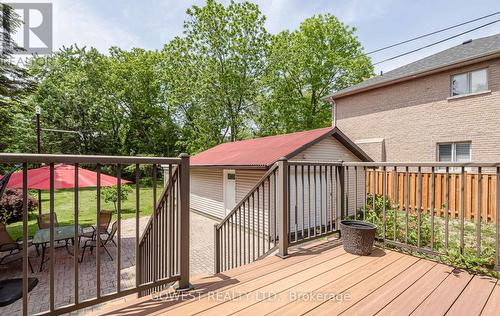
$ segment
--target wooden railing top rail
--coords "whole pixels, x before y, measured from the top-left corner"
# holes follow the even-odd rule
[[[342,162],[341,164],[344,166],[374,167],[437,167],[500,167],[500,162]],[[317,164],[314,162],[309,162],[309,164]]]
[[[19,163],[23,162],[30,163],[63,163],[72,164],[76,163],[103,164],[180,164],[182,158],[162,157],[149,157],[127,156],[112,156],[90,155],[63,155],[41,154],[11,153],[0,153],[0,163]]]
[[[254,192],[262,183],[266,181],[268,176],[272,174],[278,167],[278,163],[275,163],[261,178],[252,188],[245,196],[226,216],[218,225],[217,223],[217,229],[220,229],[224,224],[224,223],[228,221],[231,217],[245,202]]]

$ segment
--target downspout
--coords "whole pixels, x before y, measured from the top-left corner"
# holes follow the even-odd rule
[[[335,101],[334,102],[333,98],[330,98],[330,102],[332,105],[332,127],[336,127],[337,125],[337,109]]]

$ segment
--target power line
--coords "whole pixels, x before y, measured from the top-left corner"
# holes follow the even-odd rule
[[[460,33],[446,38],[430,44],[421,47],[401,54],[385,59],[375,63],[373,63],[373,65],[377,65],[397,58],[419,51],[423,49],[428,48],[433,46],[444,42],[460,36],[477,30],[484,27],[491,25],[495,23],[500,22],[500,19],[498,19],[479,26],[469,30]]]
[[[477,18],[451,26],[438,30],[406,40],[377,49],[374,50],[366,53],[366,55],[368,55],[395,47],[404,44],[423,38],[436,34],[452,29],[468,24],[487,18],[496,15],[500,14],[500,11],[490,14]]]

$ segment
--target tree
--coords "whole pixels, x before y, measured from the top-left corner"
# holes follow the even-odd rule
[[[0,61],[0,151],[5,151],[10,149],[10,145],[17,125],[15,118],[26,111],[20,101],[32,90],[33,84],[28,75],[26,70],[13,63],[11,59],[13,54],[23,51],[12,39],[12,35],[17,28],[22,24],[19,18],[13,9],[8,4],[0,4],[1,34]]]
[[[163,56],[158,52],[135,48],[130,51],[125,51],[118,48],[110,49],[111,57],[111,75],[110,84],[112,88],[112,102],[121,109],[123,121],[122,142],[122,148],[121,152],[129,155],[144,154],[152,154],[169,156],[177,154],[178,129],[173,120],[173,111],[166,105],[160,79],[160,64]]]
[[[257,5],[247,2],[236,3],[232,1],[225,7],[213,0],[208,0],[203,7],[194,6],[187,10],[189,18],[184,24],[184,37],[178,37],[164,47],[165,59],[163,77],[168,103],[180,110],[179,117],[185,132],[184,145],[192,153],[205,149],[228,140],[234,141],[246,137],[251,123],[250,114],[259,94],[260,83],[265,67],[265,51],[269,36],[264,27],[265,18],[261,13]]]
[[[105,202],[107,203],[111,203],[112,202],[114,206],[115,212],[117,212],[117,206],[118,198],[120,195],[120,200],[123,201],[129,200],[128,199],[129,194],[133,191],[132,187],[128,185],[125,185],[121,186],[120,194],[119,196],[117,186],[105,187],[102,190],[102,198],[103,196]]]
[[[120,140],[119,135],[122,124],[121,120],[123,110],[113,101],[113,91],[110,82],[111,76],[110,72],[111,64],[109,58],[93,48],[80,48],[76,46],[65,47],[49,57],[40,57],[32,59],[28,69],[38,82],[37,87],[29,101],[32,107],[39,105],[42,109],[42,126],[47,128],[73,131],[77,133],[63,133],[43,132],[42,137],[42,148],[45,153],[113,154],[117,154],[120,150]]]
[[[77,133],[55,133],[48,131],[42,134],[42,150],[47,153],[77,153],[81,154],[148,155],[170,156],[177,154],[178,130],[172,119],[173,115],[165,104],[161,86],[159,65],[162,55],[156,51],[146,51],[142,49],[133,49],[128,52],[115,47],[110,49],[109,56],[99,52],[94,48],[71,46],[60,50],[51,57],[34,58],[30,64],[29,71],[39,82],[37,88],[29,100],[32,107],[39,105],[42,109],[42,125],[47,128],[72,131]]]
[[[373,67],[369,58],[364,54],[362,46],[354,34],[355,29],[347,26],[342,23],[334,16],[328,14],[314,16],[303,21],[297,31],[284,31],[274,36],[267,52],[267,70],[264,79],[265,89],[259,103],[259,107],[255,115],[255,120],[258,127],[258,133],[262,135],[278,134],[327,126],[331,125],[331,105],[321,100],[332,91],[338,90],[357,83],[370,77],[373,73]]]

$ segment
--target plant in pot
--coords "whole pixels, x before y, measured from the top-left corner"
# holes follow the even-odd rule
[[[371,223],[363,221],[355,220],[342,220],[340,223],[341,236],[343,244],[344,250],[349,253],[359,255],[367,255],[371,254],[374,242],[375,235],[377,228],[377,226]]]

